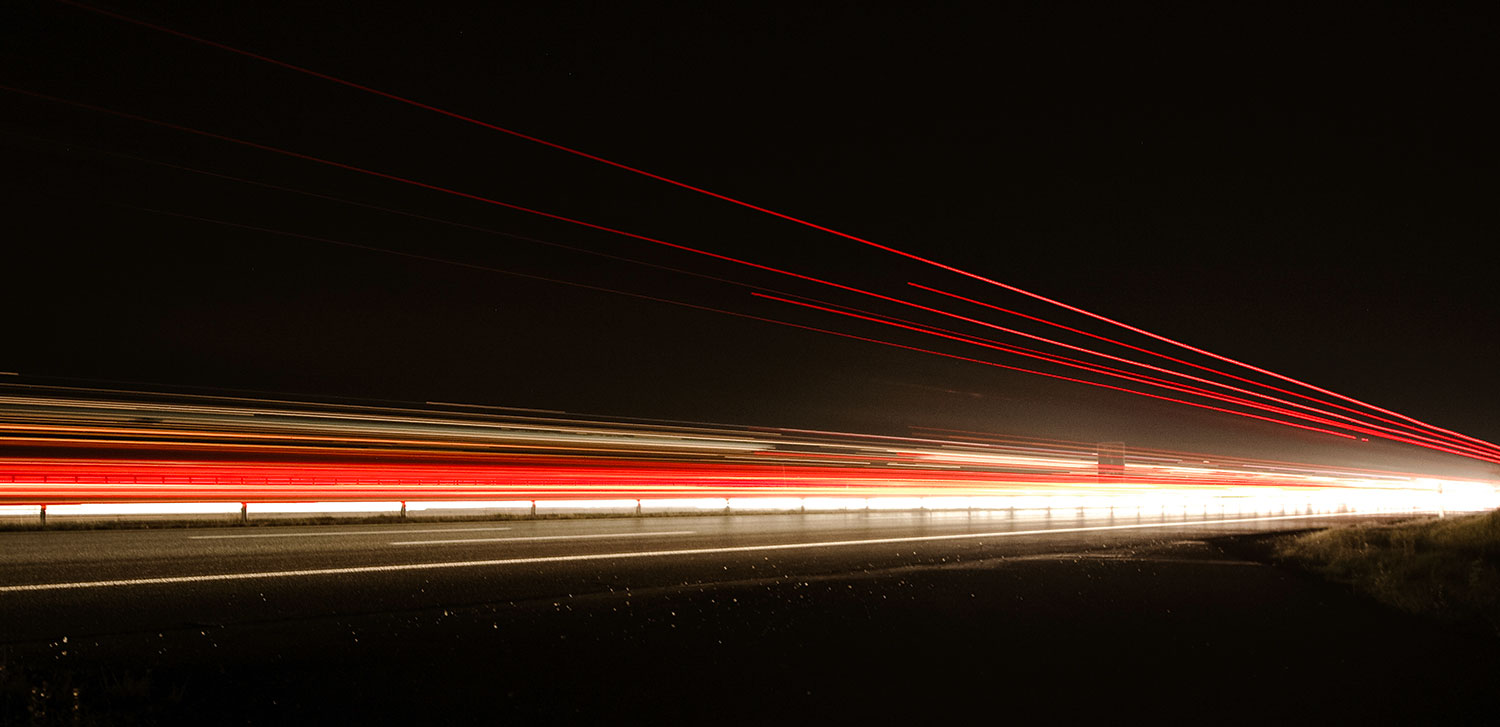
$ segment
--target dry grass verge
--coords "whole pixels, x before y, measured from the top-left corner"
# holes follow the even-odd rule
[[[1354,585],[1381,601],[1401,609],[1500,633],[1500,510],[1489,513],[1440,519],[1428,518],[1391,524],[1341,527],[1290,537],[1277,544],[1277,555],[1333,579]]]

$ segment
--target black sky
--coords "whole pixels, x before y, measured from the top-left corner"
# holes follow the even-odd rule
[[[1494,244],[1493,17],[1430,9],[1038,4],[686,3],[104,3],[102,6],[589,151],[1009,282],[1177,338],[1491,440],[1500,440]],[[52,383],[110,380],[333,397],[456,401],[622,415],[905,433],[912,424],[1251,453],[1274,439],[1301,456],[1328,440],[981,367],[580,289],[171,217],[144,208],[272,228],[921,343],[920,339],[751,298],[740,288],[152,165],[123,154],[330,195],[863,306],[855,297],[492,207],[8,93],[0,100],[7,249],[0,369]],[[65,6],[41,1],[6,5],[0,49],[5,84],[269,144],[895,294],[915,280],[1077,325],[1088,321],[855,244],[448,119]]]

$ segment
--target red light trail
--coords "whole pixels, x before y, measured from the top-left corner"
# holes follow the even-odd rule
[[[1236,380],[1402,427],[1398,430],[1353,419],[1348,416],[1145,363],[1057,341],[855,287],[577,219],[517,205],[429,183],[132,114],[16,88],[0,88],[44,99],[414,186],[625,237],[871,297],[1137,367],[1332,417],[1344,423],[1159,379],[963,335],[944,329],[909,322],[824,301],[811,305],[773,296],[761,296],[894,326],[1129,381],[1376,436],[1437,451],[1495,462],[1500,447],[1222,356],[1214,354],[1024,290],[917,255],[555,143],[284,62],[69,0],[59,2],[275,65],[480,126],[687,189],[987,283],[1201,354],[1299,385],[1413,423],[1416,427],[1165,355],[1136,346],[914,283],[918,288],[1067,330]],[[178,214],[183,217],[305,239],[564,284],[820,332],[1111,389],[1345,437],[1338,432],[1117,387],[811,327],[662,298],[346,242]],[[768,289],[684,270],[560,245],[564,248],[760,290]],[[397,214],[408,213],[320,195],[315,196]],[[428,221],[458,225],[418,215],[408,215]],[[773,291],[792,298],[810,299],[790,293]],[[233,177],[183,168],[239,181]],[[474,226],[458,226],[499,234]]]
[[[141,208],[145,211],[197,221],[405,257],[542,281],[695,309],[888,345],[896,345],[885,341],[865,338],[779,320],[708,307],[675,300],[474,264],[293,232],[166,211]],[[1115,369],[1087,364],[1018,347],[989,343],[926,326],[915,326],[903,321],[833,304],[818,305],[757,293],[761,297],[922,332],[947,338],[1119,378],[1301,418],[1335,426],[1340,423],[1220,395],[1193,387],[1186,387],[1157,379],[1125,373]],[[1104,387],[1109,389],[1262,420],[1352,439],[1354,437],[1331,430],[1305,426],[1270,418],[1158,396],[1131,389],[1064,377],[1058,377],[1037,370],[1010,366],[1000,366],[1015,371]],[[918,352],[937,353],[918,348],[897,346]],[[1381,435],[1368,429],[1345,427],[1357,431]],[[1415,440],[1400,438],[1403,442],[1426,446]],[[802,296],[797,297],[820,303],[824,302]],[[1463,454],[1456,450],[1441,449],[1446,452]]]
[[[812,305],[770,295],[759,295],[768,299],[797,304],[805,307],[848,315],[852,317],[880,322],[947,338],[1063,365],[1126,380],[1160,387],[1175,391],[1197,395],[1340,427],[1338,422],[1288,411],[1277,407],[1269,407],[1234,397],[1228,397],[1194,387],[1181,386],[1153,377],[1135,375],[1108,367],[1090,365],[1070,358],[1055,356],[1020,347],[1008,346],[986,339],[976,339],[954,335],[952,331],[914,324],[903,320],[800,296],[796,296],[822,305]],[[559,279],[516,272],[490,266],[484,266],[327,238],[174,212],[142,208],[137,208],[149,212],[254,231],[412,258],[430,262],[452,265],[610,293],[726,314],[731,312],[653,296],[642,295],[621,290],[581,284]],[[1381,436],[1381,433],[1367,428],[1347,427],[1352,430]],[[1421,445],[1418,441],[1402,437],[1398,441]],[[1252,392],[1243,392],[1280,402],[1281,400]],[[767,289],[729,281],[723,281],[760,290]],[[785,323],[763,318],[751,317],[765,322]],[[833,307],[842,308],[853,313],[838,311]],[[1188,377],[1207,383],[1215,383],[1193,377]],[[1461,454],[1459,450],[1442,450]],[[1236,391],[1244,391],[1233,387],[1226,387]],[[1077,349],[1091,353],[1097,353],[1084,349]],[[1288,402],[1282,402],[1297,406],[1303,406]],[[1037,339],[1053,343],[1047,339]],[[1033,373],[1040,372],[1021,369]]]
[[[1176,384],[1154,377],[1133,374],[1117,369],[1084,363],[1075,359],[1045,354],[1029,349],[999,344],[989,340],[957,335],[951,332],[901,321],[882,320],[869,316],[776,297],[756,292],[756,296],[804,307],[870,321],[1050,362],[1141,383],[1304,419],[1433,449],[1447,453],[1476,458],[1500,463],[1500,459],[1480,450],[1447,447],[1437,440],[1428,438],[1414,439],[1384,427],[1355,426],[1320,417],[1316,417],[1235,397],[1230,397],[1195,387]],[[1225,388],[1316,411],[1316,409],[1233,387]],[[1218,384],[1194,377],[1187,377],[1212,384]]]
[[[1285,389],[1191,362],[1103,336],[1007,309],[988,303],[912,282],[911,286],[927,291],[1030,320],[1133,350],[1166,360],[1309,401],[1393,425],[1404,426],[1400,422]],[[1319,409],[1220,384],[1215,385],[1314,411],[1318,411],[1350,421],[1356,420]],[[1436,434],[1437,438],[1467,449],[1474,449],[1473,445],[1464,443],[1464,438]],[[1489,454],[1500,453],[1495,447],[1488,447]],[[1203,381],[1178,372],[1170,372],[1176,375]]]
[[[704,306],[681,301],[507,270],[490,266],[485,266],[339,240],[167,211],[139,208],[145,211],[206,223],[221,225],[335,245],[411,258],[430,262],[531,279],[695,309],[875,343],[921,352],[942,355],[946,354],[838,332],[774,319]],[[1025,348],[978,343],[974,339],[936,332],[942,329],[922,330],[930,327],[915,327],[891,321],[900,321],[843,306],[838,307],[864,314],[848,313],[838,310],[831,304],[815,305],[757,293],[761,297],[878,322],[930,333],[955,340],[972,343],[1047,361],[1060,363],[1071,359],[1032,352]],[[1158,396],[1130,389],[1105,385],[1078,379],[1059,377],[1032,369],[982,362],[1015,371],[1093,385],[1109,389],[1207,409],[1214,411],[1234,414],[1352,439],[1349,435],[1330,430],[1305,426],[1270,418]],[[1199,390],[1193,387],[1184,387],[1166,383],[1156,385],[1182,392],[1201,395],[1233,403],[1240,403],[1278,413],[1293,413]],[[1084,364],[1064,364],[1069,366],[1133,381],[1150,383],[1161,380],[1122,373],[1110,373],[1118,370]],[[1330,423],[1324,420],[1304,416],[1308,419],[1322,423]],[[981,362],[974,359],[956,357],[963,360]],[[807,300],[817,300],[796,296]]]
[[[662,246],[871,297],[1029,338],[1178,376],[1185,374],[1074,346],[882,294],[790,271],[610,227],[505,202],[486,197],[297,152],[129,113],[22,89],[0,85],[0,89],[63,104],[312,162],[539,216]],[[1092,385],[1217,411],[1221,411],[1314,431],[1332,433],[1328,430],[1293,424],[1280,420],[1148,394],[1124,388],[1086,382]],[[444,263],[452,262],[430,257],[291,233],[286,233],[308,239]],[[632,297],[723,313],[727,311],[641,294],[623,293]],[[465,263],[455,263],[468,267],[554,282],[566,282],[550,278],[527,275]],[[1426,445],[1403,438],[1398,440],[1438,451],[1489,460],[1482,456],[1464,454],[1445,447]],[[1051,375],[1025,368],[1001,366],[1008,369],[1071,381],[1083,380]],[[733,314],[742,317],[787,325],[794,324],[743,314]],[[566,284],[614,293],[621,291],[576,283]],[[892,345],[888,342],[854,336],[847,337]],[[796,326],[819,332],[832,333],[818,328]],[[271,230],[238,225],[267,232]],[[1216,382],[1206,382],[1221,387],[1227,386]]]
[[[259,502],[518,499],[847,497],[1069,497],[1174,496],[1189,492],[1236,497],[1294,489],[1309,497],[1319,492],[1423,492],[1429,489],[1407,474],[1289,465],[1273,474],[1230,460],[1211,466],[1154,457],[1133,459],[1129,470],[1104,476],[1087,448],[1059,451],[924,437],[871,437],[837,433],[656,426],[509,415],[454,415],[425,410],[358,407],[348,409],[299,404],[296,410],[219,397],[186,398],[185,403],[76,398],[82,389],[61,397],[0,396],[0,504]]]
[[[811,222],[798,217],[760,206],[574,148],[398,95],[290,63],[72,0],[54,0],[59,3],[327,81],[570,154],[830,234],[1019,294],[1185,350],[1306,388],[1312,391],[1400,419],[1429,431],[1460,438],[1489,451],[1500,453],[1500,446],[1419,420],[1297,379],[1199,348],[1033,292],[896,248]],[[574,221],[601,230],[616,232],[607,228]],[[567,219],[545,213],[535,213],[558,219]],[[520,209],[503,203],[491,202]],[[618,233],[638,237],[630,233]]]

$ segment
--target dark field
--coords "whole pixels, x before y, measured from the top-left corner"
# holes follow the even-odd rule
[[[1122,719],[1175,723],[1353,722],[1376,723],[1486,723],[1495,714],[1500,668],[1495,641],[1409,617],[1306,574],[1260,564],[1262,535],[1202,541],[1159,540],[853,572],[779,576],[623,590],[603,580],[570,596],[236,624],[203,624],[45,645],[13,645],[6,650],[1,722],[69,724],[81,724],[594,723],[779,723],[926,722],[956,718],[1089,720]]]

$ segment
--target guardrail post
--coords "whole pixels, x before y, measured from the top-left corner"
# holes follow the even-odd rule
[[[643,513],[641,500],[638,498],[636,502],[635,515],[640,517]]]
[[[41,504],[39,511],[39,523],[42,528],[46,526],[47,511],[47,507],[45,504]]]
[[[242,525],[243,524],[247,524],[248,520],[248,502],[242,502],[241,505],[242,505],[240,513],[241,517],[240,521]]]
[[[405,501],[401,501],[400,513],[400,517],[404,520],[407,516],[407,505]]]
[[[537,514],[537,507],[536,500],[531,500],[530,507],[530,516],[534,518]]]

